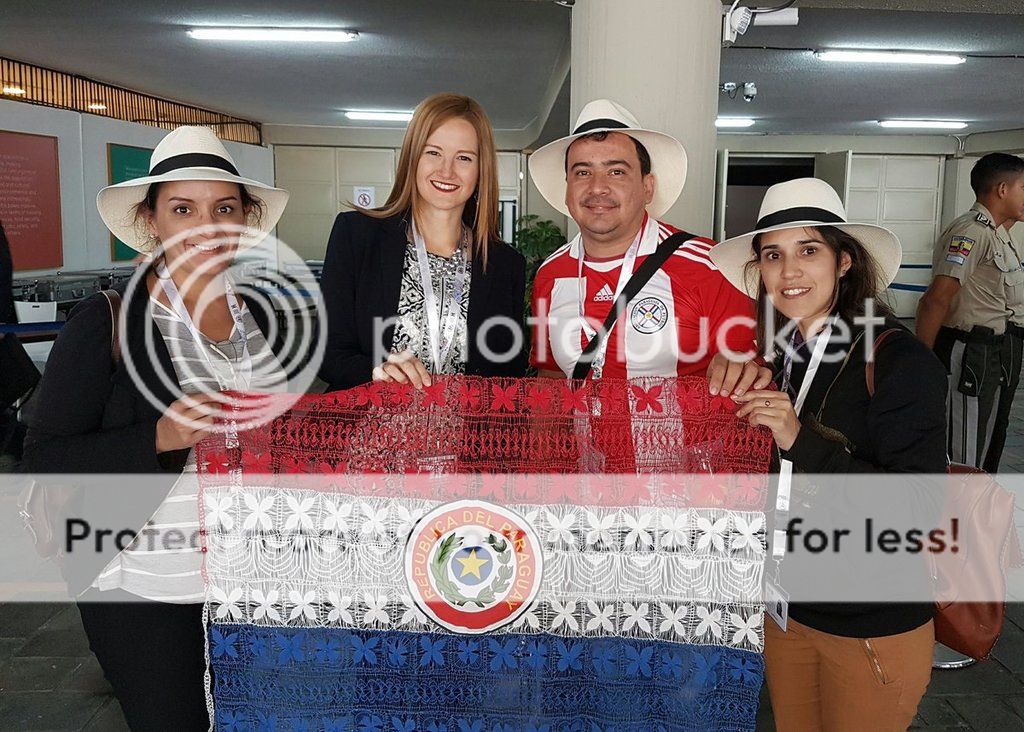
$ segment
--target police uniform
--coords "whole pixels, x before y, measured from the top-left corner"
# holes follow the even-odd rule
[[[950,379],[948,413],[949,420],[948,439],[950,460],[980,467],[997,465],[1005,438],[1006,421],[1000,435],[997,430],[998,404],[1004,371],[1002,364],[1008,317],[1011,312],[1024,313],[1024,271],[1019,257],[1005,229],[995,226],[991,213],[981,203],[976,203],[970,210],[952,222],[938,240],[933,258],[933,276],[944,275],[959,280],[961,288],[953,300],[936,340],[934,350],[946,367]],[[1005,407],[1008,421],[1010,394]]]
[[[996,405],[996,413],[991,442],[982,466],[988,472],[997,473],[1006,438],[1012,404],[1020,379],[1024,346],[1024,303],[1018,301],[1007,303],[1009,318],[1000,351],[1000,368],[1001,374],[1000,389]],[[1011,246],[1018,260],[1024,251],[1020,245],[1013,242],[1008,232],[1004,227],[1000,227],[997,232],[1003,240],[1011,242]]]

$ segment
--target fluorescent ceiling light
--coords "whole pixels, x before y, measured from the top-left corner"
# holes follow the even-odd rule
[[[888,128],[906,128],[929,129],[964,129],[968,123],[961,121],[923,120],[884,120],[877,122],[880,126]]]
[[[2,94],[13,95],[23,95],[26,93],[24,89],[19,87],[13,86],[8,86],[4,85],[2,89]]]
[[[358,32],[347,30],[316,29],[248,27],[220,27],[218,28],[196,28],[188,30],[188,35],[193,38],[203,40],[294,42],[325,43],[349,42],[358,38]]]
[[[88,105],[88,109],[100,111],[108,109],[106,105],[101,103],[91,103]]]
[[[412,120],[413,112],[375,111],[370,110],[358,111],[353,110],[345,112],[346,117],[351,120],[370,121],[382,121],[407,122]]]
[[[815,52],[817,58],[824,61],[866,63],[913,64],[952,65],[966,63],[966,56],[953,54],[858,50],[824,50]]]
[[[746,118],[732,118],[720,117],[716,119],[715,124],[717,128],[747,128],[752,126],[756,123],[754,119]]]

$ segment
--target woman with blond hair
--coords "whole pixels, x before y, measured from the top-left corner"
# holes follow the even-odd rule
[[[328,319],[326,352],[320,374],[332,390],[348,388],[373,380],[408,383],[418,388],[431,383],[431,374],[463,374],[486,376],[522,376],[525,370],[523,315],[525,276],[525,258],[498,238],[498,182],[497,159],[491,124],[481,106],[470,97],[445,93],[426,98],[415,110],[402,145],[394,187],[385,205],[375,209],[359,209],[338,214],[328,244],[321,284]]]

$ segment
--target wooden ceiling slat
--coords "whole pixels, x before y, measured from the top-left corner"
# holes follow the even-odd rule
[[[222,139],[253,144],[262,144],[262,132],[260,123],[205,109],[167,100],[58,71],[0,57],[0,81],[5,85],[17,86],[25,90],[24,95],[2,95],[0,98],[97,114],[171,130],[183,124],[202,124],[210,126]],[[90,110],[89,105],[97,102],[106,105],[106,110]]]

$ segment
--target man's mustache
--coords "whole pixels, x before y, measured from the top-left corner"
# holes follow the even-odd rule
[[[597,206],[612,207],[616,207],[620,205],[616,200],[604,197],[587,197],[581,200],[581,205],[585,207]]]

